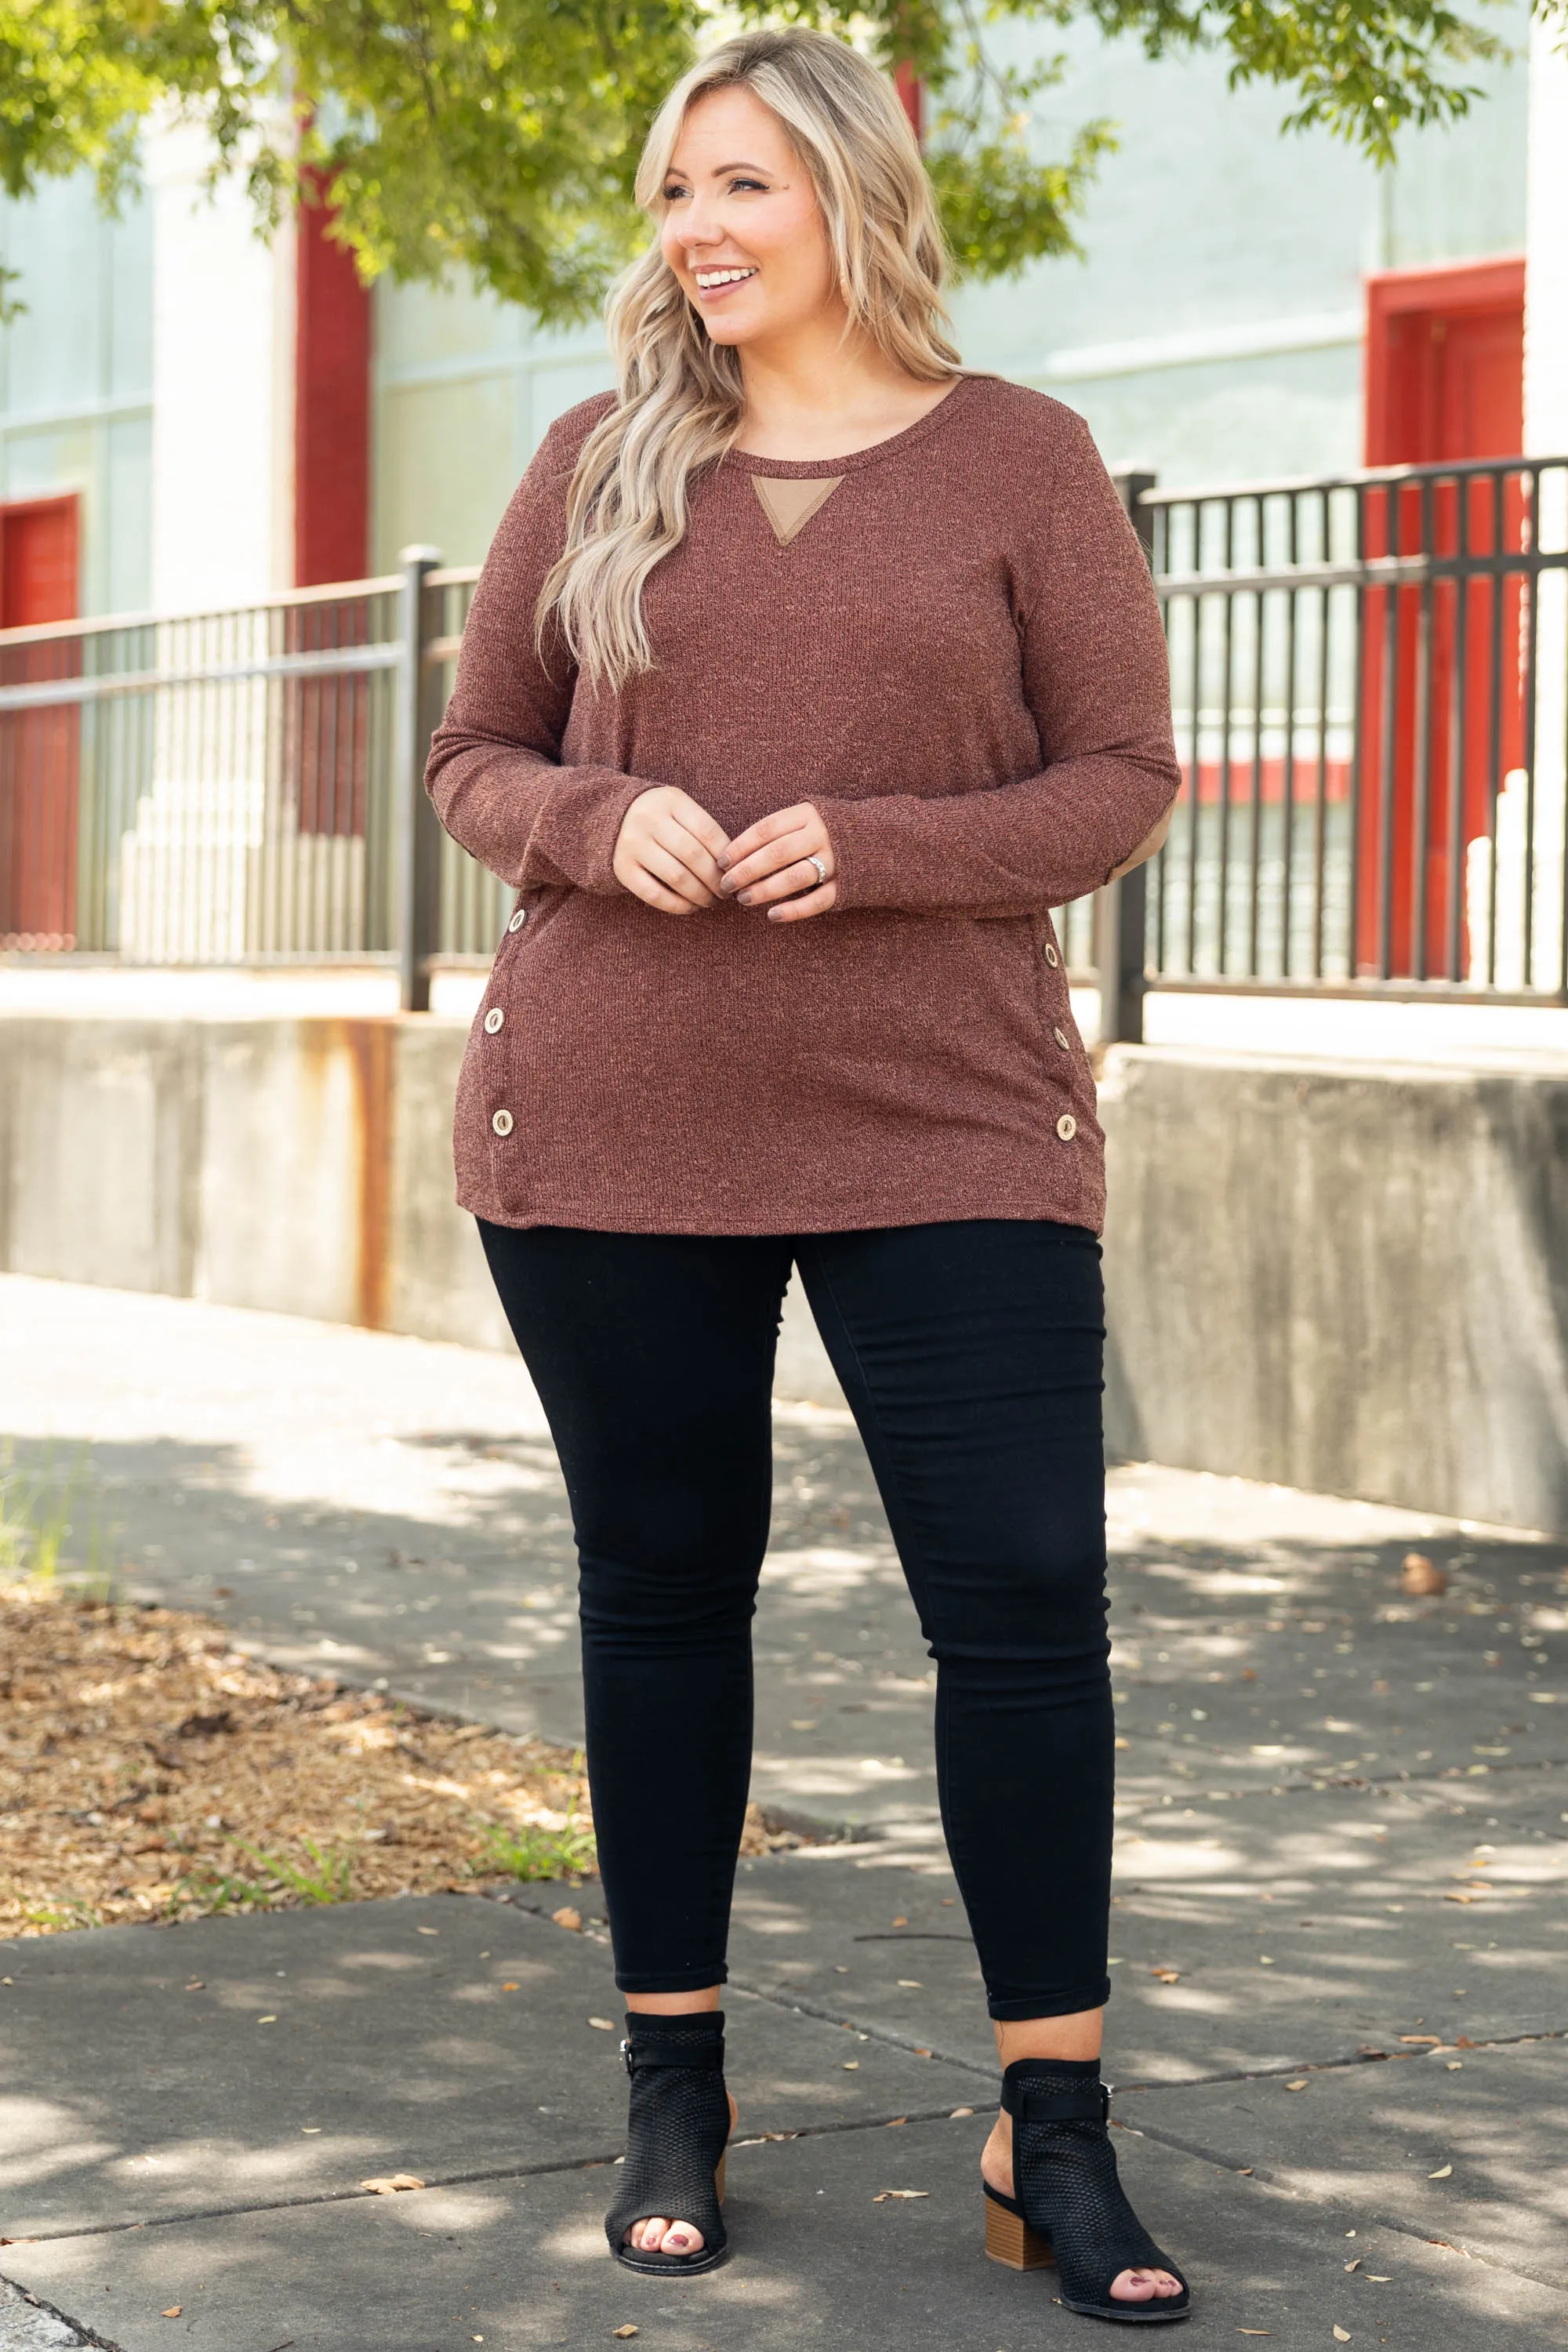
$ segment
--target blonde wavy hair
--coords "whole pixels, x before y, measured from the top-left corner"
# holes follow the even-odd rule
[[[542,647],[552,619],[582,671],[612,691],[655,663],[641,602],[646,579],[686,536],[689,482],[731,446],[741,423],[744,392],[737,351],[711,341],[656,241],[619,280],[606,309],[607,335],[619,376],[618,402],[584,441],[569,490],[566,545],[541,591],[536,617]],[[942,382],[962,372],[940,295],[947,258],[931,191],[910,123],[889,82],[843,41],[805,28],[752,31],[720,45],[673,88],[652,124],[636,177],[637,202],[657,221],[671,157],[689,107],[711,91],[742,86],[772,110],[812,176],[849,322],[912,378]]]

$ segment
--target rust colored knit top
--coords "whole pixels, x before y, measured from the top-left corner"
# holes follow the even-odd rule
[[[1163,637],[1145,563],[1085,425],[1072,411],[1030,390],[967,376],[914,426],[858,454],[806,465],[732,454],[692,488],[688,538],[650,576],[644,605],[658,666],[611,695],[535,653],[535,596],[563,543],[565,492],[581,443],[609,401],[586,402],[553,425],[508,509],[479,582],[426,782],[448,833],[519,893],[462,1065],[455,1139],[459,1203],[498,1223],[712,1234],[808,1232],[984,1217],[1103,1223],[1103,1139],[1049,909],[1099,886],[1152,830],[1177,789]],[[765,814],[809,799],[824,816],[837,856],[837,904],[827,915],[784,926],[732,902],[679,918],[652,910],[615,881],[612,854],[628,803],[656,782],[687,790],[731,837]],[[767,478],[837,483],[784,544],[756,485]]]

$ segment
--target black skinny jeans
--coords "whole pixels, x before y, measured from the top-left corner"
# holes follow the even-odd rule
[[[772,1473],[770,1402],[777,1326],[793,1260],[864,1439],[937,1675],[936,1756],[942,1819],[994,2019],[1067,2015],[1105,2000],[1114,1740],[1106,1624],[1101,1390],[1103,1312],[1099,1246],[1087,1231],[1047,1222],[977,1221],[780,1237],[650,1235],[479,1224],[498,1292],[548,1416],[571,1499],[579,1553],[588,1772],[619,1987],[629,1993],[691,1990],[722,1981],[730,1902],[749,1780],[752,1726],[751,1616],[768,1532]]]

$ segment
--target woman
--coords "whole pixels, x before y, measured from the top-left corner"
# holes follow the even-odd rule
[[[1102,1139],[1049,911],[1153,851],[1176,788],[1163,643],[1145,565],[1084,425],[1033,392],[964,373],[942,328],[941,242],[918,150],[891,89],[846,46],[799,29],[731,39],[677,86],[651,130],[637,190],[659,233],[609,308],[620,386],[552,426],[503,520],[477,592],[428,783],[449,833],[519,893],[459,1080],[458,1181],[557,1441],[579,1542],[588,1769],[632,2073],[627,2158],[607,2232],[621,2262],[666,2275],[720,2259],[721,2157],[735,2112],[723,2089],[720,1985],[751,1753],[750,1620],[769,1519],[771,1380],[782,1297],[795,1264],[866,1442],[938,1673],[937,1756],[945,1831],[983,1967],[1004,2073],[1002,2111],[982,2158],[989,2251],[1024,2268],[1052,2249],[1070,2308],[1131,2321],[1184,2316],[1186,2286],[1140,2226],[1118,2186],[1099,2073],[1111,1834],[1112,1729],[1106,1631],[1100,1393]]]

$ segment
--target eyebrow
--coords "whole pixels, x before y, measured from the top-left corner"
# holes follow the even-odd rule
[[[752,172],[764,177],[771,176],[765,167],[745,162],[731,162],[713,168],[711,176],[722,176],[729,173],[739,171]],[[672,162],[667,171],[666,177],[676,176],[692,177],[696,175],[682,172],[679,165]]]

